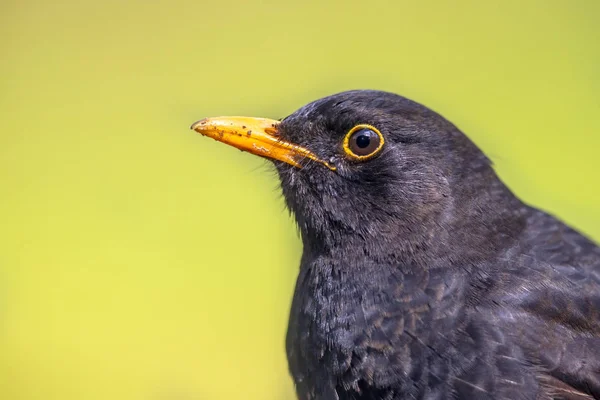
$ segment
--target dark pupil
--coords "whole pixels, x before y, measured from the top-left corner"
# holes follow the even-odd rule
[[[370,143],[371,140],[370,135],[366,134],[359,134],[356,139],[356,144],[358,147],[363,149],[368,147]]]
[[[378,150],[380,143],[380,139],[377,133],[370,129],[366,128],[362,128],[352,133],[349,143],[349,150],[355,155],[359,157],[367,156]]]

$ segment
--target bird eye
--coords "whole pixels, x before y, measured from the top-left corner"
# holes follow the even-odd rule
[[[343,147],[347,155],[356,160],[365,160],[370,158],[377,154],[382,148],[384,143],[384,139],[381,133],[373,126],[364,124],[360,124],[352,128],[347,134],[344,140]]]

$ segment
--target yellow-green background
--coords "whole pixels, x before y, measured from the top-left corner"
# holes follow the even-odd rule
[[[596,1],[335,1],[118,1],[112,0],[56,1],[3,0],[0,4],[0,399],[175,399],[292,399],[283,346],[288,311],[301,245],[279,195],[276,176],[264,161],[196,135],[187,128],[194,120],[213,115],[253,115],[280,118],[313,99],[348,88],[375,88],[398,92],[433,107],[464,129],[496,162],[499,173],[520,196],[555,213],[596,238],[600,238],[599,174],[600,170],[600,3]]]

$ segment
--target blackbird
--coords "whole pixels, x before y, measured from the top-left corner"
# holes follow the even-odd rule
[[[556,218],[519,200],[498,178],[489,159],[457,127],[425,106],[388,92],[358,90],[336,94],[310,103],[282,120],[236,117],[206,118],[191,127],[202,134],[273,161],[279,176],[286,203],[298,223],[304,248],[290,314],[286,345],[289,366],[299,400],[489,399],[600,399],[600,247]]]

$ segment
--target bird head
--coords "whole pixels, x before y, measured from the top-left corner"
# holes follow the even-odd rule
[[[280,121],[259,118],[229,117],[208,118],[195,123],[191,128],[202,134],[273,161],[277,169],[286,203],[295,216],[301,231],[305,249],[328,251],[349,247],[364,254],[383,256],[389,253],[432,253],[432,248],[452,241],[452,225],[465,224],[474,218],[468,207],[478,207],[476,213],[487,213],[488,202],[483,198],[490,194],[489,183],[498,182],[486,157],[472,142],[451,123],[426,107],[400,96],[386,92],[361,90],[340,93],[310,103]]]

